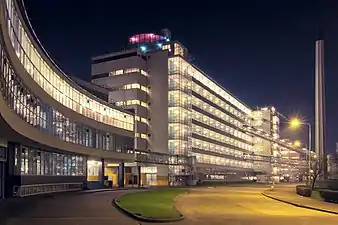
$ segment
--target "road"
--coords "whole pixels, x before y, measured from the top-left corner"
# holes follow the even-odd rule
[[[297,225],[302,224],[311,225],[324,224],[326,225],[337,224],[338,216],[295,207],[266,198],[260,194],[265,189],[261,187],[218,187],[216,188],[198,188],[194,189],[188,194],[181,196],[177,201],[177,207],[182,214],[187,218],[183,221],[169,224],[184,225],[241,225],[271,224],[278,225],[283,225],[288,224]],[[92,225],[96,224],[105,225],[135,225],[139,223],[127,217],[114,208],[111,203],[113,198],[127,191],[112,191],[89,194],[75,195],[63,195],[52,198],[45,198],[7,221],[5,225]],[[140,223],[144,225],[147,223]]]
[[[202,225],[261,225],[265,224],[284,225],[288,224],[293,225],[316,225],[321,224],[330,225],[336,224],[338,220],[338,216],[305,209],[296,207],[267,198],[261,195],[261,192],[267,188],[260,187],[219,187],[212,189],[195,189],[188,195],[183,196],[178,199],[177,206],[180,212],[187,217],[186,224]]]

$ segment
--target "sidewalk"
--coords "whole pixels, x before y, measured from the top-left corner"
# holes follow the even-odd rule
[[[293,205],[299,207],[315,210],[329,213],[336,214],[338,215],[338,204],[324,202],[311,198],[304,197],[297,194],[296,195],[295,186],[279,186],[277,185],[274,189],[270,189],[263,192],[261,193],[265,196],[275,200]]]

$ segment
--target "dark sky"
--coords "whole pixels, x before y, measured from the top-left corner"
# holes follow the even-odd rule
[[[261,0],[251,1],[231,0],[207,5],[206,1],[190,3],[168,1],[152,1],[72,0],[25,0],[27,11],[34,29],[46,49],[66,73],[90,80],[90,58],[104,53],[123,50],[130,35],[143,32],[155,32],[163,28],[171,29],[173,39],[178,40],[186,46],[195,58],[194,63],[240,99],[251,107],[273,105],[281,112],[289,116],[299,114],[314,125],[314,43],[320,30],[324,33],[326,65],[327,143],[328,151],[333,152],[335,147],[334,143],[338,141],[338,105],[337,101],[338,87],[338,0],[297,0],[273,1]],[[292,137],[303,136],[303,141],[307,142],[305,126],[301,134],[291,133]]]

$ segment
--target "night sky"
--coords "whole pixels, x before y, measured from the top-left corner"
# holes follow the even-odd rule
[[[144,32],[156,32],[163,28],[171,29],[173,40],[178,40],[189,49],[190,54],[195,58],[194,63],[241,100],[251,107],[273,105],[286,116],[299,115],[314,125],[314,45],[320,30],[325,40],[326,75],[327,147],[327,151],[333,152],[338,141],[338,105],[337,101],[338,87],[338,2],[334,0],[252,1],[233,0],[207,6],[205,2],[189,4],[182,1],[176,4],[172,1],[124,1],[102,0],[89,1],[67,0],[25,0],[26,7],[34,29],[46,49],[66,73],[86,80],[90,80],[90,61],[91,57],[110,52],[119,51],[125,47],[129,36]],[[307,142],[306,127],[301,132],[289,131],[287,135],[293,138],[303,137],[303,142]]]

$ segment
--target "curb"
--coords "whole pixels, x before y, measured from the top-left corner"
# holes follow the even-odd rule
[[[280,202],[295,206],[296,207],[308,209],[318,211],[327,213],[332,214],[338,215],[338,212],[334,211],[327,210],[313,207],[309,206],[303,205],[300,204],[287,201],[274,197],[271,196],[262,192],[261,194],[266,197]]]
[[[125,214],[130,217],[136,220],[144,222],[155,223],[162,223],[175,222],[180,221],[184,219],[184,217],[181,213],[179,218],[158,219],[139,216],[127,210],[119,205],[119,198],[129,193],[125,193],[113,199],[112,203],[117,209]],[[174,200],[175,201],[177,197],[177,195]],[[176,208],[175,209],[176,211]]]

